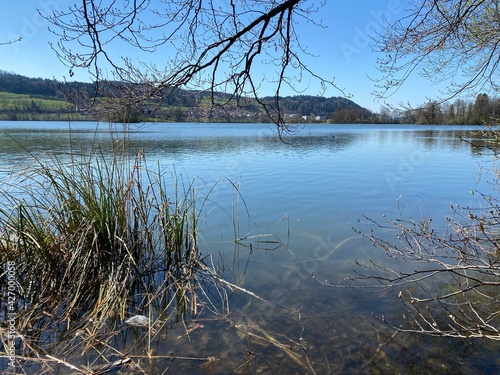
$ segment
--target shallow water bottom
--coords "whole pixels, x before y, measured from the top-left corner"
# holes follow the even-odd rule
[[[491,342],[479,340],[469,341],[432,337],[415,334],[397,333],[368,314],[352,314],[353,299],[335,295],[338,308],[332,310],[326,292],[324,301],[317,299],[299,311],[290,311],[277,306],[271,306],[246,296],[240,298],[246,301],[245,305],[224,316],[199,318],[172,326],[159,334],[159,338],[151,343],[151,351],[148,357],[148,330],[141,328],[128,328],[131,347],[121,349],[133,361],[117,373],[124,374],[134,374],[141,370],[148,374],[182,373],[199,374],[406,374],[444,373],[463,374],[494,374],[499,365],[497,355],[499,346]],[[363,294],[360,298],[385,302],[378,296]]]

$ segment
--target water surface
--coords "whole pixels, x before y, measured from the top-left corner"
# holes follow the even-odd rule
[[[172,344],[184,356],[213,356],[219,360],[211,366],[188,363],[162,365],[210,373],[231,373],[236,369],[241,373],[303,373],[307,370],[295,364],[273,345],[238,339],[237,331],[244,324],[256,324],[282,342],[303,344],[307,349],[317,373],[408,373],[442,372],[444,367],[454,373],[496,373],[499,367],[493,344],[480,341],[467,342],[394,333],[372,317],[372,313],[398,319],[403,312],[394,291],[373,294],[360,290],[325,287],[311,276],[338,283],[356,268],[354,259],[384,259],[381,254],[353,230],[369,231],[368,218],[382,222],[388,218],[432,219],[437,228],[444,227],[445,217],[451,214],[451,205],[478,206],[478,196],[471,191],[489,191],[488,174],[481,174],[480,166],[491,167],[494,161],[487,150],[465,141],[476,138],[477,127],[448,126],[372,125],[306,125],[298,132],[286,138],[286,144],[279,141],[270,124],[144,124],[130,127],[129,143],[131,156],[143,149],[149,165],[180,174],[189,180],[195,178],[200,196],[211,192],[202,229],[203,251],[227,262],[227,277],[241,282],[240,286],[274,303],[268,305],[239,292],[230,297],[232,326],[227,320],[213,321],[194,333],[184,345]],[[92,143],[109,147],[109,125],[89,123],[4,122],[0,124],[0,152],[1,172],[4,179],[12,168],[24,168],[31,162],[25,151],[43,156],[43,151],[65,152]],[[268,235],[269,242],[241,241],[253,247],[234,246],[234,234],[241,238]],[[174,350],[168,341],[158,344],[158,352]],[[267,358],[253,361],[242,367],[250,353]],[[236,248],[238,265],[230,264]],[[274,246],[278,237],[284,246]],[[234,186],[239,188],[241,196],[235,193]]]

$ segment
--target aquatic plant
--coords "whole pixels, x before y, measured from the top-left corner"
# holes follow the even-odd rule
[[[4,266],[0,283],[2,318],[14,318],[11,328],[2,328],[5,353],[16,339],[18,351],[24,359],[57,350],[63,337],[82,337],[82,332],[88,335],[87,345],[92,348],[95,339],[107,341],[101,336],[105,330],[110,338],[117,333],[117,324],[134,315],[145,312],[149,317],[149,343],[160,327],[171,321],[181,321],[203,309],[218,312],[215,300],[227,307],[227,290],[232,285],[228,282],[221,283],[218,271],[202,257],[199,246],[198,221],[203,218],[203,211],[213,187],[206,189],[206,196],[199,196],[195,185],[201,181],[185,179],[175,171],[168,173],[159,166],[149,167],[142,149],[131,156],[126,134],[122,140],[112,142],[108,150],[92,145],[61,154],[27,152],[33,163],[3,183],[0,192],[2,203],[0,207],[0,261]]]

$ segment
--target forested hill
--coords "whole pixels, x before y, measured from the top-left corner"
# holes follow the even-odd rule
[[[327,116],[337,111],[349,109],[362,109],[362,107],[348,99],[340,97],[332,97],[328,98],[316,96],[297,95],[299,96],[289,96],[280,98],[280,104],[283,112],[303,116],[314,115]],[[272,102],[274,99],[270,97],[261,99],[265,102]]]
[[[31,78],[0,70],[0,120],[38,120],[95,119],[91,112],[81,113],[80,109],[85,107],[84,103],[75,104],[68,95],[69,92],[79,92],[78,98],[93,98],[95,86],[91,83],[73,82],[61,82],[56,80],[37,78]],[[282,112],[289,120],[300,121],[368,122],[373,114],[347,98],[335,97],[327,98],[316,96],[299,95],[279,98]],[[154,120],[161,121],[206,121],[206,111],[200,110],[200,103],[208,102],[208,94],[191,91],[179,90],[159,106],[155,103],[142,103],[135,108],[129,109],[134,121]],[[212,113],[209,120],[222,121],[238,121],[253,122],[268,121],[267,117],[260,106],[255,102],[249,101],[246,106],[234,106],[228,110]],[[268,97],[260,99],[264,102],[273,103],[275,98]],[[117,114],[116,119],[120,118],[123,114]],[[226,95],[220,94],[221,98]]]
[[[46,79],[36,78],[30,78],[18,75],[3,73],[0,73],[0,91],[18,94],[25,94],[33,96],[43,96],[47,98],[57,98],[57,87],[55,81]]]
[[[45,99],[63,99],[62,90],[64,86],[70,86],[73,88],[80,88],[85,91],[92,92],[93,88],[92,84],[75,82],[69,83],[63,83],[56,80],[37,78],[31,78],[11,73],[5,72],[0,70],[0,92],[4,92],[27,95],[34,97],[42,97]]]

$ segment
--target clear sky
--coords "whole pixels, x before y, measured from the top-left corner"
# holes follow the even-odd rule
[[[334,78],[337,85],[347,90],[354,102],[377,112],[384,103],[375,99],[372,94],[375,88],[372,78],[381,77],[376,68],[377,56],[370,47],[370,37],[382,30],[383,18],[395,20],[403,15],[407,0],[326,0],[326,4],[316,18],[321,19],[326,29],[303,25],[297,27],[301,41],[316,58],[304,57],[310,68],[325,78]],[[53,78],[58,79],[69,78],[68,70],[57,58],[55,53],[49,46],[50,42],[57,43],[57,38],[48,31],[49,23],[38,14],[37,8],[44,12],[55,10],[64,10],[69,4],[73,4],[75,0],[18,0],[4,4],[0,17],[0,43],[22,37],[22,42],[0,46],[0,70],[17,73],[31,77]],[[423,80],[416,77],[387,101],[392,104],[409,102],[414,105],[422,104],[428,98],[435,98],[439,95],[438,88]],[[312,80],[304,94],[316,95],[321,91],[318,83]],[[88,79],[84,71],[76,71],[73,80],[84,81]],[[338,91],[329,87],[324,96],[341,96]],[[293,92],[284,92],[285,95],[293,95]]]

